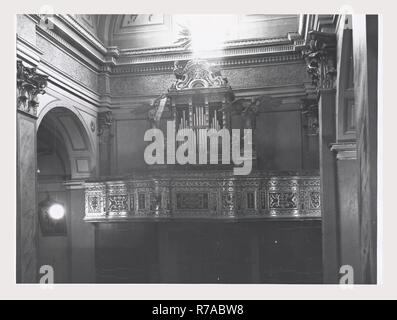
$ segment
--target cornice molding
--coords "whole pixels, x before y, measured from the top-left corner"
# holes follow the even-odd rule
[[[104,53],[106,53],[106,48],[103,44],[101,40],[94,34],[84,26],[72,16],[69,14],[59,14],[60,18],[64,20],[70,27],[76,30],[80,33],[84,35],[87,40],[87,41],[91,42],[92,45],[96,46],[98,50]]]
[[[230,58],[219,58],[205,59],[220,67],[225,68],[243,67],[247,66],[265,64],[270,64],[285,63],[303,61],[301,54],[294,52],[289,52],[285,54],[262,56],[251,56],[243,55],[242,57]],[[112,69],[114,75],[126,74],[167,73],[173,73],[174,61],[188,61],[193,56],[190,54],[181,54],[167,57],[167,60],[150,63],[149,62],[136,64],[131,63],[119,65],[117,65]]]
[[[101,96],[95,91],[89,88],[85,85],[68,74],[58,68],[54,66],[50,63],[43,59],[42,59],[38,69],[44,72],[50,76],[49,82],[78,97],[85,101],[98,107],[102,106],[101,105]]]
[[[76,39],[72,43],[56,32],[42,27],[38,24],[36,28],[38,34],[69,55],[95,72],[107,72],[111,74],[134,73],[171,73],[173,69],[173,61],[192,60],[192,52],[179,46],[174,46],[133,50],[120,50],[116,47],[110,47],[106,49],[100,54],[91,50]],[[304,41],[298,34],[290,33],[287,37],[241,40],[234,42],[229,42],[227,47],[222,50],[208,52],[205,59],[210,60],[218,66],[230,68],[236,66],[241,67],[246,65],[289,62],[303,59],[298,52]],[[88,54],[83,56],[80,50]]]
[[[274,54],[293,53],[299,50],[304,44],[304,40],[296,33],[289,33],[287,37],[252,39],[233,41],[227,42],[225,46],[222,50],[211,51],[204,53],[202,59],[209,59],[233,57]],[[126,49],[120,50],[120,56],[118,60],[118,65],[153,63],[159,63],[169,61],[191,60],[193,57],[192,52],[182,46],[165,46],[167,47],[136,49]]]
[[[357,158],[357,147],[355,142],[347,142],[345,143],[337,143],[331,144],[330,150],[336,152],[336,156],[337,160],[356,160]]]
[[[101,41],[71,16],[58,14],[51,17],[52,30],[41,25],[39,15],[28,15],[36,24],[37,33],[74,58],[96,72],[119,73],[147,73],[172,72],[172,66],[169,62],[188,60],[192,60],[192,52],[183,46],[174,45],[155,48],[131,49],[124,49],[120,50],[116,47],[105,47]],[[298,32],[290,32],[285,37],[261,38],[227,41],[224,49],[205,53],[202,59],[213,60],[220,60],[217,65],[231,67],[235,65],[242,66],[250,64],[274,63],[297,60],[301,58],[297,55],[305,41]],[[227,62],[220,61],[226,58]]]
[[[85,188],[84,183],[85,185],[85,180],[66,180],[68,181],[64,181],[63,184],[64,185],[66,189],[71,190],[78,190],[83,189]]]
[[[94,49],[104,55],[107,53],[107,49],[99,39],[90,32],[80,25],[74,18],[67,14],[58,14],[53,16],[56,18],[52,22],[57,26],[59,21],[64,28],[59,28],[66,34],[71,37],[71,40],[81,43],[83,39],[85,43],[89,45]],[[70,31],[71,31],[81,39],[76,39]]]
[[[16,44],[17,58],[18,58],[29,64],[33,66],[37,66],[40,63],[41,57],[43,53],[36,45],[30,42],[17,34],[16,37]]]
[[[299,33],[295,32],[290,32],[286,36],[282,37],[264,38],[254,38],[248,39],[232,40],[225,42],[224,49],[232,49],[244,47],[267,46],[273,46],[289,44],[290,45],[299,45],[303,39]],[[186,51],[185,46],[181,45],[171,45],[169,46],[165,46],[154,48],[127,49],[121,49],[119,53],[123,56],[143,55],[154,54],[162,54],[170,52],[181,51]]]
[[[91,69],[96,72],[100,72],[101,66],[104,62],[104,57],[92,55],[88,56],[82,55],[78,47],[75,46],[58,34],[50,30],[43,28],[39,25],[37,25],[36,30],[38,35],[42,37],[53,44],[57,48],[63,51],[67,54],[73,58]]]
[[[97,77],[106,72],[110,77],[124,75],[128,76],[164,73],[173,73],[174,61],[184,61],[192,59],[192,53],[184,47],[178,46],[132,50],[120,50],[116,47],[105,48],[101,41],[77,22],[73,17],[66,15],[55,15],[51,18],[54,28],[53,30],[43,27],[39,15],[28,15],[36,24],[36,34],[43,38],[85,67],[92,71]],[[223,50],[209,52],[209,57],[204,58],[222,69],[240,68],[268,64],[298,63],[303,61],[300,51],[305,39],[298,33],[293,32],[284,37],[248,39],[227,42]],[[29,64],[50,75],[50,83],[97,107],[108,107],[118,103],[118,97],[109,97],[105,95],[100,95],[97,89],[89,87],[61,69],[42,58],[43,52],[38,46],[17,35],[17,56]],[[116,98],[117,103],[112,102]],[[247,89],[241,88],[242,92]]]
[[[251,97],[256,96],[266,95],[275,98],[296,99],[296,105],[300,104],[302,98],[306,97],[313,92],[303,85],[285,85],[283,86],[270,86],[250,88],[237,87],[233,87],[233,92],[237,98]],[[148,95],[120,96],[112,96],[112,102],[110,107],[112,110],[119,109],[130,109],[143,103],[148,103],[159,96],[158,92]]]
[[[337,22],[338,15],[334,14],[317,14],[319,15],[315,15],[315,20],[314,29],[318,31],[322,31],[326,30],[330,31],[330,29],[335,29]]]

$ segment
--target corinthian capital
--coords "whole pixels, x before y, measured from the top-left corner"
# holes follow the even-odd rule
[[[35,116],[37,115],[38,100],[37,98],[38,94],[44,94],[47,86],[48,76],[41,74],[37,73],[36,68],[32,67],[32,68],[24,66],[21,60],[17,60],[17,108],[22,111],[29,113]]]
[[[307,71],[312,80],[312,84],[318,89],[316,90],[334,88],[336,75],[336,36],[334,33],[330,33],[315,31],[310,31],[306,48],[303,52],[303,54],[307,64]]]

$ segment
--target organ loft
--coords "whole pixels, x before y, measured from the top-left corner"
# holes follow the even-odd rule
[[[342,265],[351,265],[355,271],[355,283],[376,283],[376,217],[377,91],[377,17],[362,15],[292,15],[242,14],[212,15],[146,14],[55,14],[51,15],[21,14],[17,16],[16,55],[17,172],[16,269],[18,283],[36,283],[40,281],[40,266],[52,266],[55,283],[228,283],[339,284],[339,270]]]

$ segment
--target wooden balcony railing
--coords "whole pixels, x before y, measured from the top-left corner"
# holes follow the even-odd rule
[[[110,180],[85,183],[85,220],[92,222],[150,220],[201,219],[214,219],[229,220],[275,218],[321,218],[320,179],[318,175],[304,175],[284,174],[276,175],[263,172],[254,172],[247,176],[234,176],[232,171],[192,171],[159,173],[155,171],[151,174],[135,175],[123,180]]]

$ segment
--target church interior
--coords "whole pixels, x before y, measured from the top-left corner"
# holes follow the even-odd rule
[[[119,14],[115,15],[63,14],[18,14],[16,23],[17,221],[16,240],[16,283],[36,283],[40,281],[42,266],[52,266],[55,283],[232,283],[307,284],[338,284],[348,266],[354,271],[354,284],[377,284],[377,133],[378,19],[377,15],[319,14],[279,15],[257,14],[190,15],[174,14]],[[152,140],[162,140],[154,162],[146,161],[145,153]],[[208,130],[228,133],[210,145],[204,144]],[[178,139],[179,132],[190,134],[188,150],[185,138]],[[152,137],[146,138],[147,132],[158,132]]]

